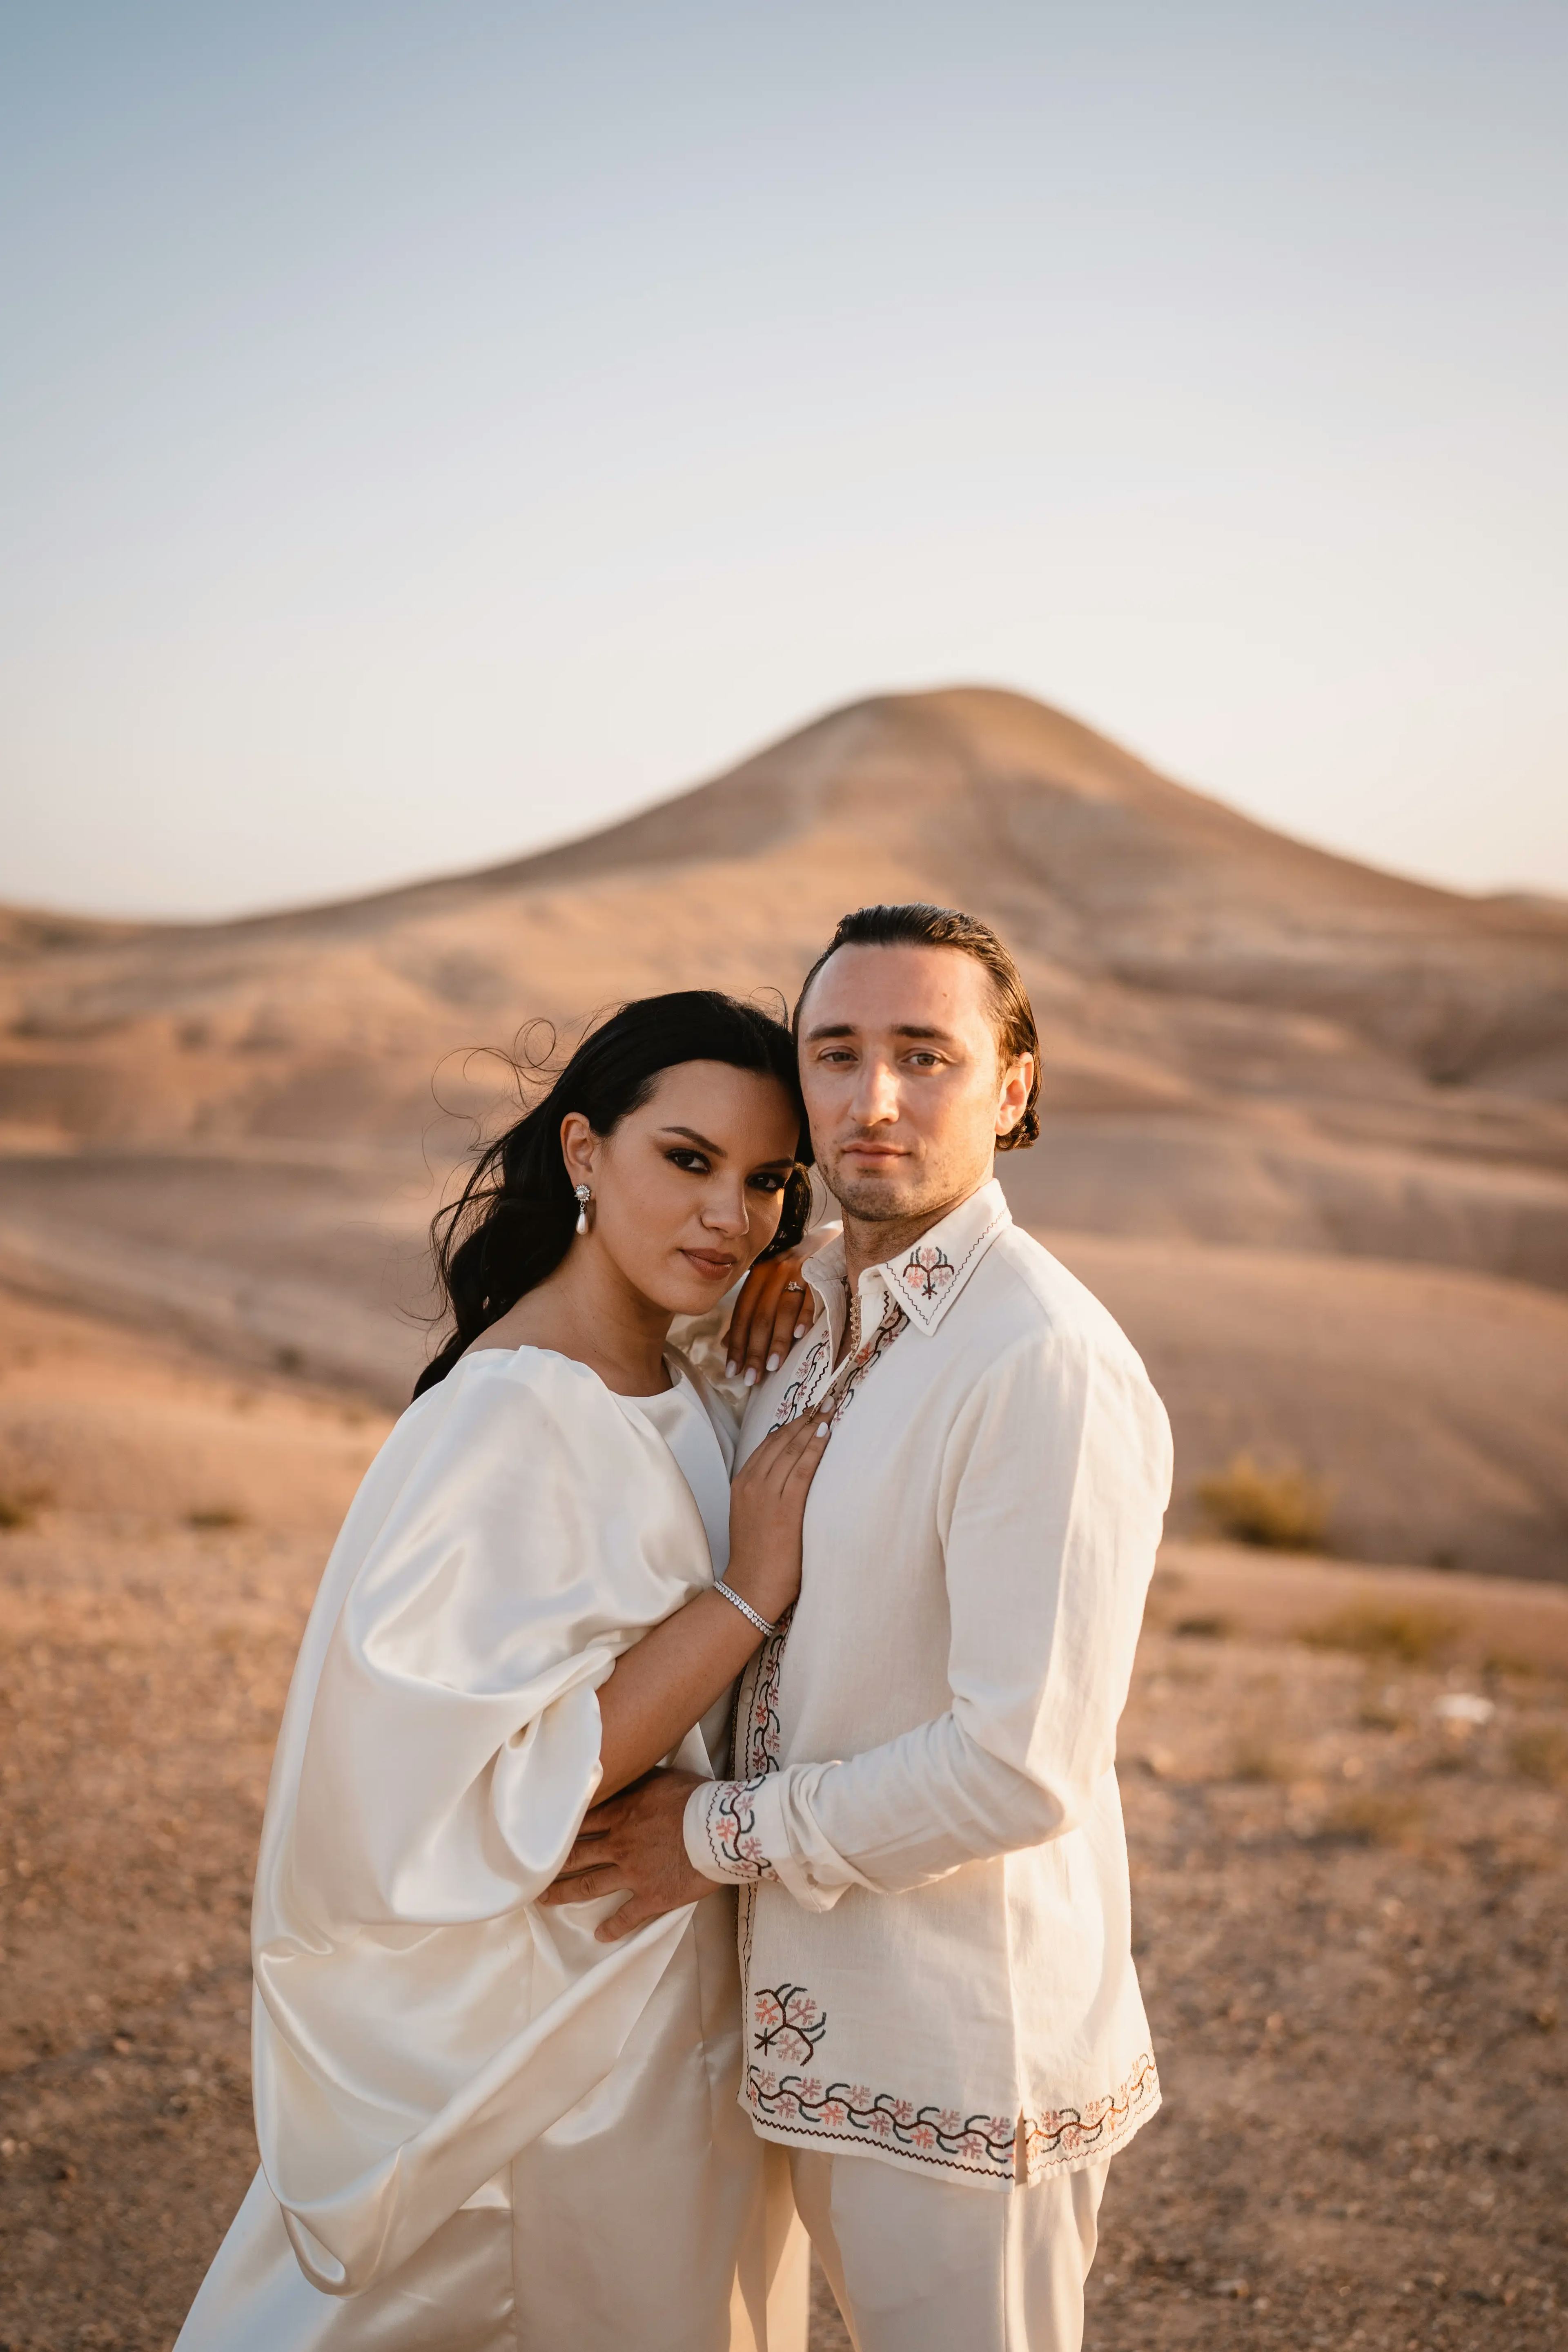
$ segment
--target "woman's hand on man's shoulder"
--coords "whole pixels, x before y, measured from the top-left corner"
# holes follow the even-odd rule
[[[818,1301],[800,1274],[803,1265],[838,1229],[817,1228],[803,1238],[798,1251],[753,1265],[737,1295],[722,1346],[729,1378],[741,1378],[748,1388],[779,1366],[795,1342],[812,1326],[819,1313]]]

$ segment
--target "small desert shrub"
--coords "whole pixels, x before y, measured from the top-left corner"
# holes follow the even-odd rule
[[[1250,1783],[1288,1783],[1296,1777],[1292,1759],[1275,1745],[1261,1738],[1245,1737],[1237,1742],[1232,1758],[1231,1777],[1234,1780]]]
[[[1173,1629],[1177,1637],[1215,1640],[1226,1638],[1231,1631],[1231,1622],[1221,1614],[1191,1616],[1178,1620]]]
[[[186,1524],[195,1530],[218,1530],[233,1528],[246,1524],[246,1514],[232,1507],[218,1505],[194,1509],[187,1515]]]
[[[1313,1648],[1341,1651],[1373,1659],[1392,1659],[1412,1665],[1428,1663],[1459,1631],[1458,1621],[1435,1611],[1416,1606],[1384,1606],[1364,1603],[1348,1606],[1317,1627],[1305,1631],[1301,1638]]]
[[[0,1491],[0,1530],[16,1530],[31,1526],[38,1510],[54,1501],[52,1490],[44,1486],[34,1486],[19,1490]]]
[[[1225,1470],[1203,1479],[1197,1486],[1198,1500],[1218,1531],[1235,1540],[1269,1549],[1306,1551],[1324,1547],[1329,1499],[1326,1491],[1297,1467],[1265,1470],[1247,1452],[1237,1454]]]
[[[1540,1724],[1522,1727],[1513,1738],[1511,1749],[1511,1763],[1519,1773],[1549,1788],[1568,1787],[1568,1732],[1559,1724]]]
[[[1373,1693],[1364,1699],[1357,1718],[1360,1727],[1372,1730],[1394,1731],[1409,1728],[1410,1716],[1400,1707],[1396,1698],[1387,1693]]]
[[[1344,1799],[1326,1814],[1318,1834],[1327,1840],[1365,1845],[1406,1846],[1416,1842],[1422,1822],[1419,1803],[1410,1798],[1364,1790]]]

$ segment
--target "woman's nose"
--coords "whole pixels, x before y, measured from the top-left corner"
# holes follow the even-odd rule
[[[748,1223],[744,1188],[738,1185],[714,1190],[705,1203],[701,1221],[710,1229],[728,1234],[744,1233]]]

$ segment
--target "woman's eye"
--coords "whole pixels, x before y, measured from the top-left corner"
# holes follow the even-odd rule
[[[707,1160],[705,1155],[694,1150],[676,1148],[666,1155],[672,1163],[688,1172],[703,1174],[709,1172]]]
[[[752,1188],[772,1194],[781,1192],[789,1181],[787,1177],[772,1172],[759,1172],[749,1179]]]

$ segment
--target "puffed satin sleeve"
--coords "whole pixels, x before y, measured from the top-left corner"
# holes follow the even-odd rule
[[[476,1353],[405,1413],[365,1479],[329,1561],[296,1668],[269,1791],[254,1912],[256,2111],[263,2166],[304,2272],[323,2291],[351,2294],[390,2273],[497,2170],[609,2072],[686,1927],[684,1910],[605,1947],[591,1937],[606,1906],[542,1912],[534,1900],[559,1867],[600,1780],[598,1691],[622,1649],[709,1580],[708,1551],[695,1502],[662,1441],[582,1367],[539,1350]]]

